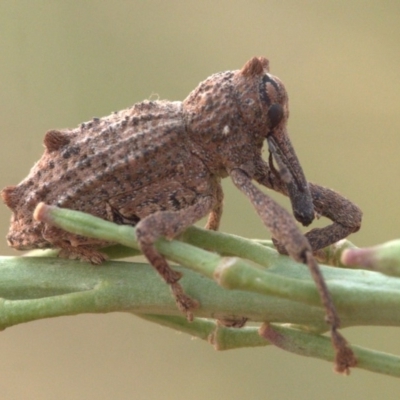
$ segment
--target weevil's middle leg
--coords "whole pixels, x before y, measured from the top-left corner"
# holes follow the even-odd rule
[[[223,198],[224,196],[220,180],[215,184],[215,203],[213,208],[210,213],[206,224],[205,229],[214,230],[216,230],[215,231],[219,229],[220,222],[223,210]]]
[[[137,224],[136,231],[137,239],[142,252],[157,271],[170,286],[176,301],[178,308],[187,315],[188,320],[192,320],[193,316],[191,311],[198,307],[198,302],[185,294],[183,289],[178,282],[182,275],[171,268],[166,260],[156,249],[154,245],[155,241],[160,237],[164,236],[168,239],[172,239],[181,233],[188,227],[206,215],[213,206],[213,198],[210,196],[201,196],[195,204],[179,211],[160,211],[146,217]]]

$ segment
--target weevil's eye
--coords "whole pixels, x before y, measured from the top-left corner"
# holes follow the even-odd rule
[[[276,127],[282,120],[284,116],[284,112],[283,108],[280,104],[276,103],[274,103],[269,107],[268,112],[268,117],[270,124],[270,128],[272,129]]]

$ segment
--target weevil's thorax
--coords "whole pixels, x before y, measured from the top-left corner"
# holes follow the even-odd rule
[[[191,151],[202,160],[213,173],[222,176],[226,175],[223,159],[225,153],[230,151],[233,138],[238,132],[242,124],[234,97],[234,93],[232,82],[234,74],[233,70],[220,73],[214,74],[198,85],[183,102],[184,115],[187,133],[192,147]]]
[[[262,148],[265,140],[271,129],[268,113],[270,106],[277,103],[281,105],[285,115],[280,124],[285,126],[288,114],[288,103],[287,94],[283,84],[278,78],[270,74],[268,70],[268,61],[263,58],[252,58],[241,70],[224,72],[212,75],[204,81],[184,100],[183,105],[188,134],[194,146],[194,150],[212,172],[224,178],[232,168],[244,167],[251,174],[252,167],[261,156]]]

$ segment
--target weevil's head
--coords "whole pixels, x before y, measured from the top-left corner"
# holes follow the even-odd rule
[[[267,143],[269,151],[278,166],[279,171],[270,163],[273,170],[286,184],[296,219],[305,225],[310,224],[314,217],[312,201],[308,185],[289,138],[286,127],[289,114],[287,93],[280,79],[269,73],[269,61],[262,57],[254,57],[240,70],[223,72],[212,75],[198,85],[183,102],[185,126],[188,137],[193,146],[193,150],[213,174],[222,177],[227,176],[232,169],[239,168],[246,171],[249,176],[253,177],[257,168],[256,164],[260,161],[263,145]]]
[[[305,225],[310,224],[314,217],[312,199],[305,176],[289,137],[287,129],[287,121],[289,116],[288,97],[286,90],[281,80],[269,72],[269,63],[267,59],[262,57],[254,57],[246,63],[242,69],[237,73],[234,79],[238,95],[238,100],[241,116],[245,120],[245,124],[258,141],[267,142],[270,158],[270,166],[279,176],[286,183],[296,218]],[[278,166],[278,171],[273,167],[272,158]]]
[[[235,86],[242,118],[246,121],[246,125],[264,138],[273,134],[285,134],[286,125],[289,114],[288,101],[288,96],[285,87],[280,79],[269,72],[269,61],[263,57],[254,57],[245,64],[243,68],[236,73],[234,79],[234,86]]]

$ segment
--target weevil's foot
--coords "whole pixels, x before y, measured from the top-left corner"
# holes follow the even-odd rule
[[[279,241],[274,238],[271,239],[274,245],[274,246],[278,252],[279,253],[284,255],[288,255],[288,253],[285,248]]]
[[[185,314],[188,321],[191,322],[193,321],[193,315],[192,311],[199,307],[199,302],[184,293],[182,286],[178,283],[173,283],[170,285],[173,294],[175,298],[176,303],[180,311],[181,311]]]
[[[335,364],[334,368],[335,372],[346,375],[349,375],[351,367],[355,367],[357,364],[357,360],[354,353],[343,336],[335,329],[331,329],[331,334],[332,342],[336,352],[335,359]]]
[[[249,319],[245,317],[241,317],[239,318],[230,318],[218,319],[217,322],[220,326],[221,325],[225,327],[236,328],[241,328],[245,325],[248,320]]]
[[[106,255],[98,251],[91,248],[85,247],[77,247],[69,246],[67,247],[63,246],[59,252],[58,256],[62,258],[73,259],[78,259],[82,261],[90,262],[90,263],[95,265],[99,265],[107,259]]]

